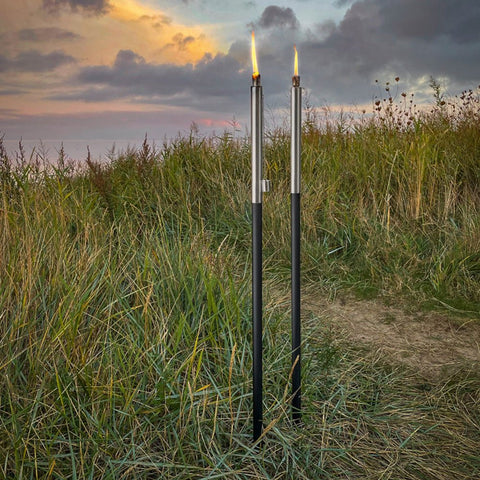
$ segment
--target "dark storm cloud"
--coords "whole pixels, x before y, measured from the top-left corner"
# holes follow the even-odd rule
[[[108,0],[43,0],[43,6],[51,12],[55,12],[58,8],[63,7],[67,7],[74,11],[82,11],[86,13],[95,14],[105,14],[109,10],[110,6]]]
[[[463,56],[466,52],[464,43],[478,43],[480,39],[480,2],[473,0],[365,0],[354,3],[346,14],[336,33],[332,37],[332,42],[346,40],[358,43],[365,49],[359,51],[367,57],[366,48],[375,47],[372,51],[379,51],[384,62],[388,62],[397,55],[403,63],[408,64],[410,57],[417,68],[424,62],[432,66],[436,64],[443,69],[448,67],[444,62],[453,54]],[[433,55],[429,58],[425,58],[426,53]],[[468,69],[467,58],[464,67]]]
[[[194,103],[214,110],[221,104],[229,103],[245,90],[245,79],[249,77],[242,72],[240,63],[228,55],[219,54],[214,56],[208,54],[196,65],[155,64],[146,62],[144,58],[130,50],[120,50],[112,66],[92,66],[82,68],[77,75],[75,81],[80,90],[71,93],[52,95],[49,99],[62,100],[102,101],[121,98],[131,98],[138,102],[182,104],[188,105]]]
[[[242,77],[239,73],[241,66],[233,59],[227,55],[219,54],[215,56],[207,55],[196,65],[189,64],[185,65],[159,64],[148,63],[139,55],[131,51],[119,51],[112,67],[92,67],[86,68],[79,74],[78,79],[85,83],[97,83],[124,88],[132,92],[143,95],[155,94],[162,95],[168,95],[190,91],[196,94],[219,96],[234,93],[241,82]]]
[[[383,20],[382,25],[383,30],[403,38],[415,38],[431,40],[444,36],[455,42],[461,43],[480,40],[480,2],[473,0],[394,0],[385,2],[378,2],[380,18]]]
[[[316,30],[310,31],[298,45],[302,68],[309,81],[320,85],[326,97],[345,102],[364,101],[367,97],[373,79],[391,80],[392,75],[414,83],[422,77],[448,77],[450,86],[464,88],[477,84],[480,77],[480,28],[480,2],[476,0],[356,0],[338,24],[329,24],[328,29],[318,26]]]
[[[62,51],[55,51],[45,54],[35,50],[30,50],[19,54],[15,57],[9,58],[0,54],[0,72],[8,71],[25,72],[44,72],[51,71],[61,66],[68,64],[75,63],[76,59],[71,56],[66,54]]]
[[[36,28],[24,29],[17,32],[17,38],[22,41],[36,42],[40,42],[56,40],[75,40],[81,38],[81,36],[75,33],[61,28],[53,27],[45,27],[43,28]]]
[[[297,18],[295,14],[291,8],[287,7],[283,8],[275,5],[270,6],[266,7],[257,23],[258,27],[264,28],[281,27],[295,29],[299,27],[299,23]]]

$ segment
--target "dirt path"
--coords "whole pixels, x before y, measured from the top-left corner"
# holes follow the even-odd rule
[[[453,315],[435,312],[422,312],[410,313],[397,306],[388,306],[377,300],[371,301],[362,301],[351,298],[341,298],[334,301],[329,301],[311,294],[303,295],[303,315],[307,319],[312,312],[317,318],[325,319],[335,328],[339,326],[352,341],[375,347],[388,356],[417,370],[422,376],[434,378],[462,366],[480,366],[480,321],[472,319],[458,318]]]

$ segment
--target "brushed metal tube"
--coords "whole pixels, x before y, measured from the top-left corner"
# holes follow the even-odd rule
[[[301,121],[302,99],[302,91],[301,87],[291,87],[291,156],[290,154],[291,161],[291,193],[300,193],[300,181],[301,159]]]
[[[252,149],[251,153],[252,173],[252,203],[262,203],[262,186],[263,164],[263,89],[259,82],[259,76],[254,81],[254,85],[251,86],[251,133]]]

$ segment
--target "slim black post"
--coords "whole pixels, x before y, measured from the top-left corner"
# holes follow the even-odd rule
[[[262,385],[263,381],[262,356],[262,203],[252,203],[252,291],[252,306],[253,328],[253,438],[256,442],[262,433],[263,423],[263,400]]]
[[[292,378],[292,420],[297,424],[301,419],[301,336],[300,313],[300,193],[292,193],[291,196],[291,309],[292,337],[292,363],[293,367]]]

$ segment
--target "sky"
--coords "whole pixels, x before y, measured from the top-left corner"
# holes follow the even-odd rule
[[[20,140],[91,143],[104,150],[109,143],[129,140],[141,142],[146,133],[150,139],[169,138],[188,130],[193,121],[203,131],[221,132],[235,124],[243,134],[248,129],[249,88],[251,81],[250,36],[255,29],[258,62],[264,88],[267,125],[284,125],[288,110],[295,43],[299,54],[299,71],[308,103],[315,107],[372,109],[373,97],[382,95],[381,86],[399,76],[398,90],[415,93],[420,102],[431,96],[428,85],[432,75],[450,95],[480,84],[480,0],[293,0],[288,2],[253,0],[0,0],[0,134],[10,143]]]

